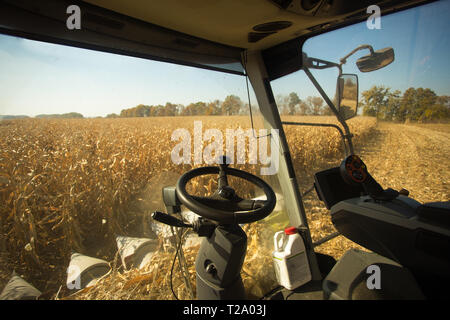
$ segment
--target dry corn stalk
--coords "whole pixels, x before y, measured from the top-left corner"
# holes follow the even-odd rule
[[[177,142],[171,140],[171,133],[182,126],[193,133],[193,120],[203,120],[203,130],[210,128],[225,129],[251,128],[248,117],[218,117],[185,117],[162,118],[90,119],[72,119],[68,120],[34,119],[10,121],[2,121],[0,128],[0,225],[2,243],[18,271],[42,291],[50,290],[56,292],[65,279],[68,262],[72,250],[110,260],[115,256],[115,234],[134,234],[139,236],[142,226],[142,216],[130,214],[130,204],[150,180],[162,172],[171,172],[178,175],[195,167],[189,164],[177,165],[171,161],[170,152]],[[342,157],[342,144],[337,133],[329,129],[285,126],[286,133],[297,177],[312,177],[312,173],[320,166],[325,166]],[[96,287],[103,287],[104,293],[90,288],[85,297],[98,299],[115,298],[137,298],[168,299],[172,297],[168,284],[168,274],[172,253],[162,252],[154,262],[160,267],[143,276],[138,272],[121,274],[117,271],[99,282]],[[250,264],[244,268],[244,281],[254,296],[258,296],[269,287],[274,278],[263,270],[250,270]],[[357,145],[369,137],[376,123],[372,118],[357,118],[349,122]],[[254,240],[263,227],[250,227],[248,261],[257,261],[258,257],[268,257],[270,250],[261,248]],[[206,176],[192,182],[190,191],[201,195],[209,194],[215,190],[217,184]],[[245,182],[236,180],[233,185],[241,196],[252,197],[257,194]],[[258,165],[249,165],[247,152],[247,164],[233,166],[258,174]],[[180,288],[181,297],[189,297],[180,278],[175,278],[176,287]],[[307,117],[306,121],[334,121],[331,117]],[[194,251],[185,253],[186,261],[193,265]],[[263,277],[268,281],[257,289],[254,283]],[[301,187],[305,189],[310,180],[298,180]],[[305,121],[303,117],[290,117],[289,121]],[[191,284],[195,283],[194,271],[190,267]],[[266,258],[262,258],[263,263],[269,263]],[[115,282],[123,276],[123,282]],[[133,294],[127,293],[128,289],[133,290]],[[160,189],[151,192],[161,193]]]

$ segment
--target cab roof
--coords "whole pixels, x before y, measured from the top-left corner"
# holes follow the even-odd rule
[[[259,50],[263,52],[270,78],[275,78],[294,71],[300,66],[292,60],[298,59],[301,54],[301,45],[308,37],[367,19],[372,12],[367,13],[368,6],[376,4],[380,7],[383,15],[417,5],[427,1],[377,0],[362,0],[358,1],[338,0],[171,0],[158,1],[138,0],[88,0],[84,1],[46,0],[2,0],[0,4],[0,32],[26,38],[134,56],[239,74],[244,74],[241,62],[243,51]],[[66,24],[68,17],[67,8],[74,4],[79,6],[81,13],[81,30],[69,30]]]

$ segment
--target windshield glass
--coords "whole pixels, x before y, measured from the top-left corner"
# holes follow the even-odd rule
[[[449,201],[450,161],[448,157],[450,153],[450,64],[448,60],[450,41],[448,36],[450,1],[441,1],[401,12],[380,17],[379,28],[372,26],[373,21],[364,22],[310,38],[304,43],[303,50],[308,56],[336,63],[360,45],[371,45],[374,51],[390,47],[394,50],[395,60],[383,68],[370,72],[360,72],[356,64],[357,60],[371,52],[366,48],[350,56],[342,67],[343,74],[357,74],[359,81],[359,104],[357,116],[347,121],[351,131],[356,154],[360,155],[372,175],[384,188],[407,189],[412,197],[420,202]],[[312,189],[314,172],[339,166],[345,155],[341,137],[335,128],[284,125],[301,193]],[[271,82],[282,120],[291,122],[338,123],[323,99],[303,70]],[[314,191],[303,197],[313,242],[335,231],[329,213]],[[338,69],[334,67],[321,70],[309,69],[330,99],[336,103],[336,92]],[[348,248],[356,245],[340,236],[316,248],[318,252],[330,254],[338,259]]]
[[[243,281],[250,297],[258,297],[273,287],[274,280],[270,252],[263,250],[262,245],[267,242],[272,247],[272,234],[287,226],[282,194],[277,185],[276,168],[271,168],[271,147],[258,115],[258,108],[251,86],[249,95],[253,104],[255,134],[252,130],[246,80],[241,76],[22,39],[8,36],[0,36],[0,115],[0,151],[0,291],[15,271],[47,297],[67,297],[75,292],[80,292],[74,299],[172,299],[171,282],[179,299],[195,299],[195,257],[202,239],[191,233],[185,234],[181,261],[171,268],[180,231],[152,220],[151,215],[155,210],[167,212],[162,196],[162,188],[175,185],[181,174],[198,167],[217,164],[220,155],[225,154],[232,162],[231,166],[254,174],[269,182],[277,195],[276,215],[265,226],[256,223],[243,226],[248,235],[248,248],[243,270]],[[192,180],[187,187],[191,195],[210,196],[217,188],[217,176],[210,175]],[[262,191],[245,181],[230,176],[229,183],[243,199],[265,199]],[[82,292],[78,289],[99,278],[103,281],[91,291]],[[83,268],[93,261],[101,265],[91,274],[85,274]],[[182,206],[184,220],[191,223],[195,216]],[[264,263],[270,268],[260,268]]]

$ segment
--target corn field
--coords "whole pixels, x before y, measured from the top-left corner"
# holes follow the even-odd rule
[[[6,277],[15,268],[25,279],[52,298],[60,286],[65,283],[66,269],[72,251],[103,258],[117,264],[115,235],[143,236],[148,231],[150,210],[165,210],[160,200],[161,187],[175,183],[178,176],[196,166],[189,164],[174,164],[171,160],[171,151],[178,141],[171,141],[172,132],[178,128],[187,128],[192,134],[194,118],[188,117],[150,118],[84,119],[26,119],[0,122],[0,257],[5,257],[0,265],[2,276]],[[96,286],[80,292],[77,297],[83,299],[172,299],[168,276],[175,249],[161,246],[161,250],[145,270],[121,272],[116,268]],[[341,139],[336,129],[285,125],[285,130],[301,191],[308,189],[312,184],[314,171],[339,164],[344,155]],[[248,249],[243,271],[244,283],[252,298],[260,296],[273,285],[274,277],[270,270],[258,267],[272,263],[270,254],[271,238],[266,224],[259,222],[243,227],[248,235]],[[221,130],[242,128],[251,129],[249,117],[243,116],[225,117],[224,116],[195,118],[203,122],[203,129],[214,128]],[[361,144],[370,137],[376,125],[375,119],[359,117],[349,121],[355,145]],[[319,238],[332,230],[321,217],[323,209],[317,209],[305,197],[305,206],[310,218],[313,238]],[[197,194],[211,193],[215,190],[216,182],[204,178],[192,183],[190,191]],[[197,247],[191,247],[184,253],[190,267],[191,283],[196,283],[193,266]],[[332,117],[304,117],[290,116],[283,120],[293,121],[334,122]],[[193,298],[182,288],[182,279],[174,277],[174,285],[180,298]],[[233,185],[245,197],[257,195],[241,181]],[[144,211],[136,209],[143,197],[155,199],[152,207],[147,207]],[[256,173],[258,166],[245,163],[234,167]]]

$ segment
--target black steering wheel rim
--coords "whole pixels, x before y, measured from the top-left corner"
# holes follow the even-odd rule
[[[176,186],[176,193],[179,200],[182,204],[195,213],[205,218],[216,221],[220,224],[238,224],[254,222],[265,218],[272,212],[276,204],[276,197],[274,192],[268,184],[257,176],[241,170],[227,167],[225,170],[227,175],[229,175],[241,178],[252,183],[264,191],[267,198],[266,202],[262,207],[246,211],[233,212],[209,207],[195,200],[186,190],[186,186],[189,181],[196,177],[209,174],[219,174],[220,168],[212,166],[207,166],[194,169],[187,172],[180,177]]]

